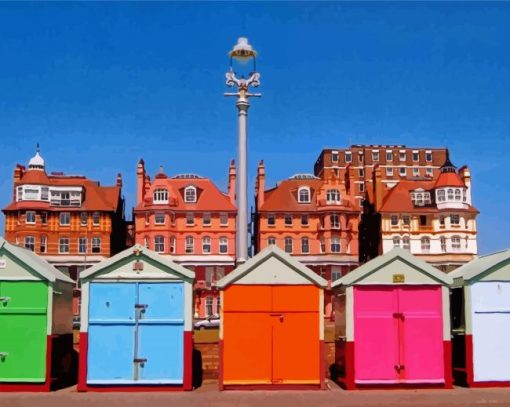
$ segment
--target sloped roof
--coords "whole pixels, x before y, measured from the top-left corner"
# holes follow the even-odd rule
[[[444,172],[439,175],[439,176],[435,185],[435,188],[446,187],[460,187],[464,188],[466,187],[464,183],[456,172]]]
[[[195,279],[195,274],[192,270],[187,269],[182,266],[155,252],[148,249],[140,244],[137,244],[113,256],[98,263],[82,272],[80,276],[80,280],[88,279],[92,276],[99,273],[103,270],[129,257],[136,257],[135,252],[138,251],[140,257],[146,257],[161,265],[162,268],[169,269],[175,274],[177,274],[189,279]]]
[[[1,237],[0,238],[0,249],[4,249],[10,253],[44,279],[51,282],[55,282],[57,280],[74,284],[74,281],[59,270],[47,262],[46,260],[27,249],[10,243]]]
[[[217,287],[222,288],[231,285],[256,268],[256,267],[270,258],[274,257],[307,279],[314,284],[325,289],[327,286],[327,281],[308,268],[288,254],[274,245],[270,245],[253,257],[217,282]]]
[[[472,280],[494,268],[494,272],[497,270],[497,266],[509,260],[510,260],[510,249],[479,257],[467,263],[448,274],[453,278],[462,278],[466,281]]]
[[[344,285],[352,285],[362,280],[367,276],[398,259],[403,261],[423,273],[428,275],[432,278],[447,285],[451,285],[453,281],[451,277],[425,262],[412,255],[407,250],[400,248],[395,248],[390,251],[373,259],[357,268],[334,282],[332,288]]]

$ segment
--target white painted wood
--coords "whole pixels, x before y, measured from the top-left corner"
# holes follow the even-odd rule
[[[349,342],[354,341],[354,288],[355,287],[351,286],[346,288],[346,340]]]
[[[89,308],[88,310],[89,298],[89,282],[85,281],[84,283],[82,280],[81,289],[81,296],[80,319],[80,332],[88,332]]]
[[[184,331],[193,331],[193,307],[194,303],[193,298],[193,285],[187,282],[184,282]]]
[[[324,340],[324,290],[319,290],[319,305],[318,303],[319,311],[319,324],[320,322],[319,330],[320,340]]]
[[[442,287],[442,304],[443,336],[443,340],[447,341],[451,341],[451,332],[450,309],[450,289],[445,286]]]
[[[473,343],[474,381],[510,381],[510,282],[480,282],[471,286]]]

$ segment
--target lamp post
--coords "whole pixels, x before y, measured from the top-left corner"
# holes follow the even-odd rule
[[[236,105],[238,112],[238,149],[237,170],[238,178],[236,194],[237,196],[237,210],[238,212],[236,230],[236,251],[238,264],[244,263],[248,257],[248,216],[247,165],[247,117],[250,97],[258,97],[263,96],[259,93],[250,93],[248,88],[260,86],[260,74],[256,72],[256,66],[255,62],[257,53],[248,42],[247,38],[241,37],[233,48],[229,53],[230,59],[230,69],[226,74],[226,82],[227,86],[236,88],[237,92],[229,93],[225,93],[225,96],[233,96],[237,98]],[[248,65],[251,61],[252,65],[252,71],[247,73],[247,80],[242,74],[239,79],[233,69],[233,61],[237,61],[240,65]]]

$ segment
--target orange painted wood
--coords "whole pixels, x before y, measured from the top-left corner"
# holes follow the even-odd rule
[[[311,285],[296,285],[292,286],[272,286],[272,300],[273,304],[272,311],[275,312],[281,311],[285,312],[304,311],[318,312],[320,291],[318,287]]]
[[[226,312],[238,311],[245,312],[272,312],[272,286],[254,285],[233,285],[224,290],[223,311]]]
[[[271,359],[272,345],[271,340],[272,322],[267,313],[225,313],[223,316],[223,336],[224,340],[223,355],[223,384],[236,383],[247,383],[266,384],[271,383]]]

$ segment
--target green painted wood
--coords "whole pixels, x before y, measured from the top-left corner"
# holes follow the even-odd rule
[[[7,382],[45,382],[47,342],[47,317],[48,285],[44,282],[10,282],[2,281],[0,285],[0,298],[9,299],[0,303],[0,381]]]

